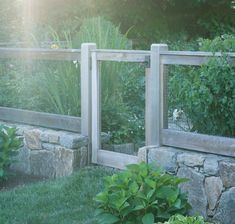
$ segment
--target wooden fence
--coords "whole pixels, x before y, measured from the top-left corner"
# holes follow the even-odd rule
[[[199,66],[207,62],[212,57],[222,57],[221,53],[199,52],[175,51],[168,51],[167,45],[163,45],[153,44],[151,48],[151,61],[150,74],[147,78],[146,89],[147,87],[146,110],[146,135],[147,145],[155,145],[159,146],[163,145],[170,146],[205,152],[235,157],[235,139],[233,138],[218,137],[200,134],[176,131],[167,129],[167,117],[168,111],[166,103],[166,94],[165,92],[167,84],[166,74],[164,74],[164,65],[190,65]],[[228,59],[234,66],[235,53],[230,53],[228,55]]]
[[[169,51],[167,45],[163,44],[153,44],[150,51],[108,50],[96,49],[96,44],[92,43],[86,43],[81,45],[81,50],[73,49],[44,49],[0,48],[0,58],[18,58],[34,60],[54,60],[77,61],[81,63],[81,118],[28,111],[9,108],[0,107],[0,120],[5,120],[66,130],[80,132],[90,138],[89,147],[93,162],[96,162],[98,157],[97,153],[100,148],[100,113],[101,109],[100,100],[100,79],[98,62],[103,61],[130,62],[137,63],[146,63],[146,114],[145,118],[146,122],[145,126],[146,132],[146,145],[155,145],[159,147],[162,145],[170,146],[211,153],[235,157],[235,139],[222,137],[213,136],[169,130],[167,124],[168,120],[167,116],[168,112],[166,101],[167,74],[164,70],[166,65],[190,65],[199,66],[207,62],[212,56],[221,57],[220,53],[213,54],[208,52]],[[230,61],[233,65],[235,61],[235,53],[228,54]],[[132,156],[129,160],[125,154],[125,163],[137,160]]]

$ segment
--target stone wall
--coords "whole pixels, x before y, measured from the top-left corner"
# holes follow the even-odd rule
[[[154,163],[171,173],[184,178],[189,178],[189,181],[181,185],[182,191],[187,192],[189,201],[192,207],[190,214],[199,214],[210,220],[218,221],[223,224],[235,224],[235,159],[226,157],[189,151],[168,147],[162,147],[158,148],[154,147],[144,147],[140,149],[139,154],[140,157],[150,163]]]
[[[23,144],[19,151],[18,155],[16,157],[16,162],[10,167],[13,169],[27,174],[51,178],[59,177],[63,176],[70,175],[75,169],[83,167],[87,165],[87,149],[88,139],[80,134],[69,132],[49,129],[19,124],[12,124],[4,122],[0,122],[2,124],[12,127],[16,127],[18,136],[23,139]]]

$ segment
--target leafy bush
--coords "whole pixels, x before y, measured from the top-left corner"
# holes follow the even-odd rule
[[[11,67],[12,66],[11,61],[7,60],[1,60],[0,63],[0,106],[11,106],[15,104],[16,103],[15,96],[15,91],[12,84],[12,81],[15,80],[15,75],[10,71],[12,70]]]
[[[192,216],[192,217],[180,215],[178,215],[180,214],[176,215],[170,218],[169,221],[163,223],[166,224],[209,224],[209,223],[204,221],[203,217],[199,216]],[[162,223],[157,223],[160,224]]]
[[[230,64],[225,52],[235,51],[235,36],[224,36],[216,38],[212,41],[208,40],[201,40],[201,46],[199,50],[216,52],[221,51],[223,56],[219,58],[212,57],[208,63],[203,65],[199,68],[193,67],[188,68],[180,66],[176,66],[170,75],[169,91],[170,107],[172,111],[173,108],[182,109],[193,124],[192,131],[196,131],[201,133],[226,136],[235,136],[235,77],[235,68]]]
[[[140,142],[144,140],[144,95],[144,83],[142,74],[144,74],[143,70],[140,66],[127,63],[107,62],[100,63],[102,93],[102,131],[109,132],[111,133],[111,142],[119,144],[125,142]],[[116,27],[110,22],[101,17],[97,17],[85,20],[78,33],[73,40],[74,47],[80,47],[81,43],[88,42],[93,42],[97,44],[97,48],[102,49],[131,49],[130,43],[126,36],[120,33],[119,27]]]
[[[15,107],[46,112],[69,115],[80,116],[80,96],[80,71],[78,62],[34,61],[25,62],[19,61],[14,63],[14,68],[9,71],[15,79],[10,82],[11,87],[9,93],[13,88],[15,96],[9,95],[13,99],[17,98],[16,102],[9,105]],[[102,93],[102,130],[111,134],[111,143],[134,142],[142,142],[144,139],[144,101],[142,96],[144,96],[143,79],[143,70],[140,66],[127,63],[111,62],[100,62]],[[110,22],[100,17],[96,18],[86,19],[82,25],[80,30],[72,39],[70,31],[60,32],[60,36],[52,29],[50,29],[49,40],[53,42],[52,48],[80,48],[82,42],[96,42],[98,48],[113,49],[131,49],[129,41],[126,36],[121,34],[118,27],[116,27]],[[37,39],[32,36],[34,39],[34,45],[39,46]],[[66,40],[65,44],[61,46],[61,39]],[[138,103],[141,102],[141,107],[137,106]],[[138,101],[136,96],[140,96]]]
[[[13,160],[12,156],[15,154],[21,143],[19,139],[16,136],[16,130],[15,128],[11,128],[1,125],[0,128],[0,180],[4,178],[7,174],[7,172],[6,170],[13,161]]]
[[[128,224],[135,223],[152,224],[156,222],[168,220],[173,215],[177,213],[185,214],[185,212],[191,207],[187,202],[186,195],[181,193],[178,187],[179,184],[186,181],[186,179],[182,179],[165,173],[158,169],[156,169],[149,165],[144,163],[142,163],[137,165],[138,164],[129,165],[125,171],[106,178],[104,191],[100,193],[95,197],[95,201],[98,202],[98,208],[96,212],[98,219],[101,224],[113,224],[111,223],[121,224],[125,223]]]

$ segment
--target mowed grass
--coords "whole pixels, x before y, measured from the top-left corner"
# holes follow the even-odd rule
[[[29,185],[16,188],[12,190],[0,192],[0,224],[73,224],[77,223],[86,224],[97,224],[94,214],[96,207],[96,205],[93,200],[94,196],[99,192],[102,191],[103,185],[103,177],[113,174],[113,170],[101,167],[88,167],[81,170],[69,177],[62,178],[52,181],[48,181]]]

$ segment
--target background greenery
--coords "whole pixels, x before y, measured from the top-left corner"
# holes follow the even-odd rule
[[[25,30],[25,24],[30,23],[31,31],[44,38],[48,33],[48,26],[52,27],[59,33],[63,33],[63,30],[70,30],[73,34],[79,31],[82,21],[87,18],[99,16],[105,17],[117,26],[120,26],[122,33],[126,33],[131,27],[128,38],[136,40],[137,47],[148,48],[151,43],[169,39],[174,40],[178,39],[177,35],[183,33],[186,41],[189,41],[199,37],[210,38],[227,33],[234,33],[235,17],[234,1],[232,0],[133,0],[73,0],[54,0],[48,1],[44,0],[38,1],[22,0],[12,0],[10,4],[7,0],[1,0],[1,16],[0,29],[3,34],[0,38],[8,41],[9,37],[16,39],[21,40],[23,36],[28,34],[29,30]],[[32,12],[32,16],[31,21],[25,21],[26,17],[21,15],[28,7]]]
[[[0,42],[14,42],[13,46],[18,46],[17,41],[23,42],[19,46],[34,47],[49,47],[53,44],[60,48],[80,48],[81,42],[96,42],[99,48],[126,49],[148,49],[151,43],[163,42],[168,44],[171,50],[234,51],[235,16],[234,1],[228,0],[128,0],[74,0],[28,1],[12,0],[10,5],[7,0],[1,0]],[[229,136],[234,136],[234,81],[231,74],[234,74],[234,68],[228,65],[226,55],[219,61],[212,61],[207,65],[200,68],[173,66],[169,70],[169,114],[171,115],[174,109],[183,109],[187,118],[193,123],[192,131]],[[0,105],[9,106],[34,110],[80,116],[80,83],[79,64],[75,62],[52,62],[8,60],[1,60],[0,67]],[[111,133],[111,143],[131,142],[139,143],[144,141],[144,66],[125,63],[112,63],[106,62],[101,64],[102,80],[102,130]],[[224,65],[218,69],[217,64]],[[50,44],[42,44],[48,40]]]
[[[200,40],[200,51],[218,52],[222,52],[222,58],[211,58],[208,63],[199,67],[189,66],[174,66],[170,68],[169,93],[169,103],[170,111],[173,111],[176,107],[178,110],[182,109],[187,118],[191,121],[192,125],[191,131],[222,136],[234,137],[235,135],[235,69],[233,65],[229,64],[229,60],[226,52],[235,52],[235,36],[229,35],[223,35],[223,37],[217,37],[212,40]]]

